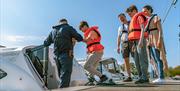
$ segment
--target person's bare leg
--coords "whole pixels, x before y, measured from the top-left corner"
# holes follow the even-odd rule
[[[128,77],[131,77],[131,72],[130,67],[129,58],[128,57],[124,59],[125,63],[125,67],[128,74]]]
[[[131,76],[131,72],[130,67],[129,58],[127,57],[128,58],[124,58],[125,64],[125,68],[127,72],[128,76],[129,77],[122,81],[125,82],[131,82],[132,80]]]

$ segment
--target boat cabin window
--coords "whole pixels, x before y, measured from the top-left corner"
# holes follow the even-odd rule
[[[35,68],[41,77],[45,82],[47,81],[45,81],[47,77],[45,76],[47,76],[48,64],[48,47],[38,46],[36,47],[31,49],[27,49],[26,52],[28,55]]]

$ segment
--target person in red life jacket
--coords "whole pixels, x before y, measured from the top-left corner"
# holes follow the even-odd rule
[[[145,13],[143,12],[139,12],[138,14],[138,11],[135,5],[133,5],[128,8],[127,9],[126,11],[131,18],[131,21],[129,27],[129,32],[128,39],[129,41],[133,41],[134,43],[134,48],[133,46],[134,52],[134,58],[137,70],[138,70],[139,79],[134,83],[136,84],[149,83],[148,72],[148,61],[146,49],[146,40],[144,40],[148,37],[148,33],[146,32],[145,31],[145,27],[148,21],[148,18],[147,18]]]
[[[153,83],[156,83],[161,84],[165,82],[164,78],[164,74],[163,67],[165,71],[166,69],[167,71],[168,67],[166,57],[165,60],[162,60],[163,56],[161,59],[160,54],[162,55],[162,53],[165,55],[163,43],[163,33],[162,35],[163,30],[162,32],[161,19],[156,15],[158,14],[152,14],[153,12],[153,10],[151,6],[149,5],[147,5],[143,7],[142,11],[148,15],[150,19],[149,20],[150,24],[149,22],[148,30],[149,34],[148,42],[149,50],[149,54],[152,54],[149,56],[154,55],[152,56],[157,66],[158,72],[158,77],[159,75],[158,79],[154,80]]]
[[[84,34],[84,41],[87,45],[87,55],[88,53],[87,57],[86,62],[84,66],[84,67],[92,76],[97,75],[100,79],[99,83],[100,82],[103,82],[109,79],[108,78],[106,75],[100,74],[102,73],[97,70],[97,69],[99,62],[101,59],[103,55],[104,46],[100,43],[101,39],[101,35],[99,31],[98,32],[98,28],[97,26],[89,27],[88,23],[85,21],[81,21],[79,27],[79,28]]]

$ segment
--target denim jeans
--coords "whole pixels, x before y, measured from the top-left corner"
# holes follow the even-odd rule
[[[164,74],[163,67],[163,63],[161,59],[160,58],[160,51],[154,47],[153,48],[152,46],[150,51],[154,59],[155,63],[157,63],[158,69],[159,78],[162,79],[164,79]]]
[[[134,58],[137,70],[138,70],[139,78],[145,80],[147,80],[149,78],[148,75],[148,61],[146,47],[146,41],[144,38],[143,42],[143,46],[140,48],[138,48],[138,45],[137,47],[139,40],[135,41],[136,50],[134,54]]]
[[[58,67],[58,70],[60,74],[59,73],[61,81],[60,82],[60,88],[69,87],[71,77],[73,62],[73,57],[70,57],[68,53],[64,53],[60,54],[57,58],[57,62],[58,61],[57,63],[60,65],[56,67]]]

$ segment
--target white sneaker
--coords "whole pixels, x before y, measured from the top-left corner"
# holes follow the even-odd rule
[[[153,81],[152,82],[152,83],[159,84],[164,84],[165,82],[165,80],[163,79],[157,78],[159,79],[157,79]]]

